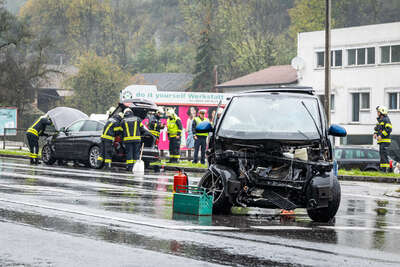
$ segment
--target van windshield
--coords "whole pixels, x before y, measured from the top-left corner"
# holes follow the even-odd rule
[[[317,98],[269,94],[261,96],[242,96],[233,98],[225,114],[217,135],[224,137],[240,139],[276,139],[299,140],[314,140],[320,138],[316,126],[307,110],[307,108],[314,118],[318,128],[321,129],[321,123],[318,106]]]

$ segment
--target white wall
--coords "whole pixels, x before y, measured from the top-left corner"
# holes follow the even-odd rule
[[[332,122],[344,125],[349,134],[372,134],[374,126],[376,122],[376,114],[375,107],[383,104],[388,106],[388,97],[386,93],[389,89],[395,90],[400,92],[400,63],[386,64],[380,64],[380,46],[387,45],[400,45],[400,22],[392,23],[337,29],[332,30],[331,35],[331,42],[332,50],[342,49],[342,67],[333,67],[331,73],[331,81],[332,91],[335,95],[335,109],[332,114]],[[300,33],[298,37],[298,56],[305,60],[305,68],[300,74],[299,85],[311,86],[320,94],[324,94],[324,68],[316,68],[316,51],[324,51],[325,39],[324,31]],[[362,66],[347,66],[347,49],[364,47],[375,47],[375,64]],[[370,109],[366,111],[360,111],[360,123],[353,123],[351,118],[352,114],[352,102],[351,93],[359,91],[370,91]],[[400,111],[389,113],[393,126],[393,134],[400,134]]]

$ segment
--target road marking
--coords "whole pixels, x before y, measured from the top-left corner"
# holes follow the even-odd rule
[[[336,230],[341,230],[348,231],[346,230],[353,231],[384,231],[384,229],[376,228],[366,227],[348,226],[317,226],[320,228]]]
[[[0,201],[8,203],[23,205],[50,210],[63,212],[67,213],[99,218],[104,219],[122,222],[151,227],[167,229],[174,230],[193,230],[216,231],[237,231],[241,229],[233,227],[217,226],[207,226],[185,225],[172,225],[155,223],[151,223],[143,221],[122,218],[118,217],[103,215],[87,212],[75,211],[73,210],[54,207],[43,205],[29,203],[18,201],[11,200],[0,198]]]
[[[291,226],[283,226],[285,225],[279,226],[280,225],[276,226],[250,226],[250,228],[262,230],[274,230],[272,231],[279,230],[312,230],[314,229],[309,227]]]
[[[396,201],[400,201],[400,199],[396,200],[396,199],[392,197],[380,196],[361,195],[357,194],[342,194],[343,196],[347,196],[361,198],[379,199],[386,200]]]

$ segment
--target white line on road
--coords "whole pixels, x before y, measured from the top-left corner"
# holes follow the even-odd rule
[[[152,223],[136,220],[127,219],[118,217],[102,215],[92,213],[88,212],[75,211],[70,209],[66,209],[54,207],[43,205],[29,203],[18,201],[11,200],[0,198],[0,201],[8,203],[23,205],[39,208],[62,212],[92,217],[128,223],[146,226],[158,228],[161,228],[175,230],[196,230],[219,231],[236,231],[241,229],[233,227],[217,226],[207,226],[185,225],[173,225]]]

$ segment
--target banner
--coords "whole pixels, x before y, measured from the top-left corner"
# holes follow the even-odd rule
[[[17,108],[12,108],[5,107],[1,108],[0,109],[0,135],[4,135],[4,128],[17,128]],[[10,131],[9,129],[6,133],[6,135],[16,135],[16,131],[14,130]]]
[[[221,93],[210,93],[188,92],[164,91],[157,91],[156,86],[144,85],[132,85],[125,88],[121,93],[120,97],[122,101],[127,99],[136,98],[145,98],[154,101],[158,105],[194,105],[199,106],[203,105],[208,106],[217,106],[220,102],[225,103],[227,102],[227,98],[232,96],[231,94]]]

